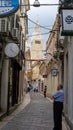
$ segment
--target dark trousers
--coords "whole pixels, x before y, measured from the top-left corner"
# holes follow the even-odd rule
[[[52,130],[62,130],[62,117],[63,103],[61,102],[54,102],[53,106],[54,118],[54,129]]]
[[[44,97],[46,97],[46,91],[44,91]]]

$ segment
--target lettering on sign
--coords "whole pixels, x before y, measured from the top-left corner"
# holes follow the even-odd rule
[[[19,0],[0,0],[0,17],[4,17],[13,13],[18,9],[19,5]]]

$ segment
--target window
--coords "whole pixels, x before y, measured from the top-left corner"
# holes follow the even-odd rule
[[[5,30],[5,20],[1,20],[1,31],[4,32]]]
[[[35,44],[40,44],[41,42],[42,41],[36,40],[35,39]]]

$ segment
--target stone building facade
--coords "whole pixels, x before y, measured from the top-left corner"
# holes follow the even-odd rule
[[[50,94],[52,94],[56,91],[59,80],[58,82],[58,74],[57,72],[56,75],[52,75],[52,69],[56,69],[58,73],[58,64],[59,63],[58,56],[57,44],[58,42],[58,28],[59,30],[58,21],[58,16],[57,16],[54,24],[51,32],[49,37],[48,38],[47,42],[46,43],[46,71],[47,77],[45,79],[45,85],[47,85],[47,95]]]
[[[27,17],[25,19],[25,13],[26,15],[27,16],[27,12],[29,9],[28,5],[27,7],[20,7],[17,11],[17,12],[8,17],[0,18],[0,112],[8,113],[10,109],[14,107],[16,105],[20,103],[18,102],[21,102],[23,97],[23,93],[24,75],[25,72],[24,67],[24,60],[25,48],[24,44],[26,39],[25,38],[27,33],[28,27]],[[8,57],[5,53],[5,48],[8,43],[16,43],[19,48],[19,53],[16,57],[12,58]],[[29,2],[29,0],[21,0],[22,4],[28,4]]]

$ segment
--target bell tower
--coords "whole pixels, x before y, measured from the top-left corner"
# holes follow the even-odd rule
[[[32,80],[35,80],[39,78],[39,65],[40,61],[43,57],[42,51],[43,47],[43,41],[42,37],[41,30],[38,20],[37,20],[35,25],[34,28],[34,29],[31,40],[31,59],[33,60],[32,63],[32,68],[33,66],[32,72],[33,72],[32,76]]]
[[[41,29],[38,21],[37,19],[34,29],[34,30],[32,34],[31,43],[31,59],[42,59],[43,57],[42,53],[43,45],[43,41],[41,33]]]

